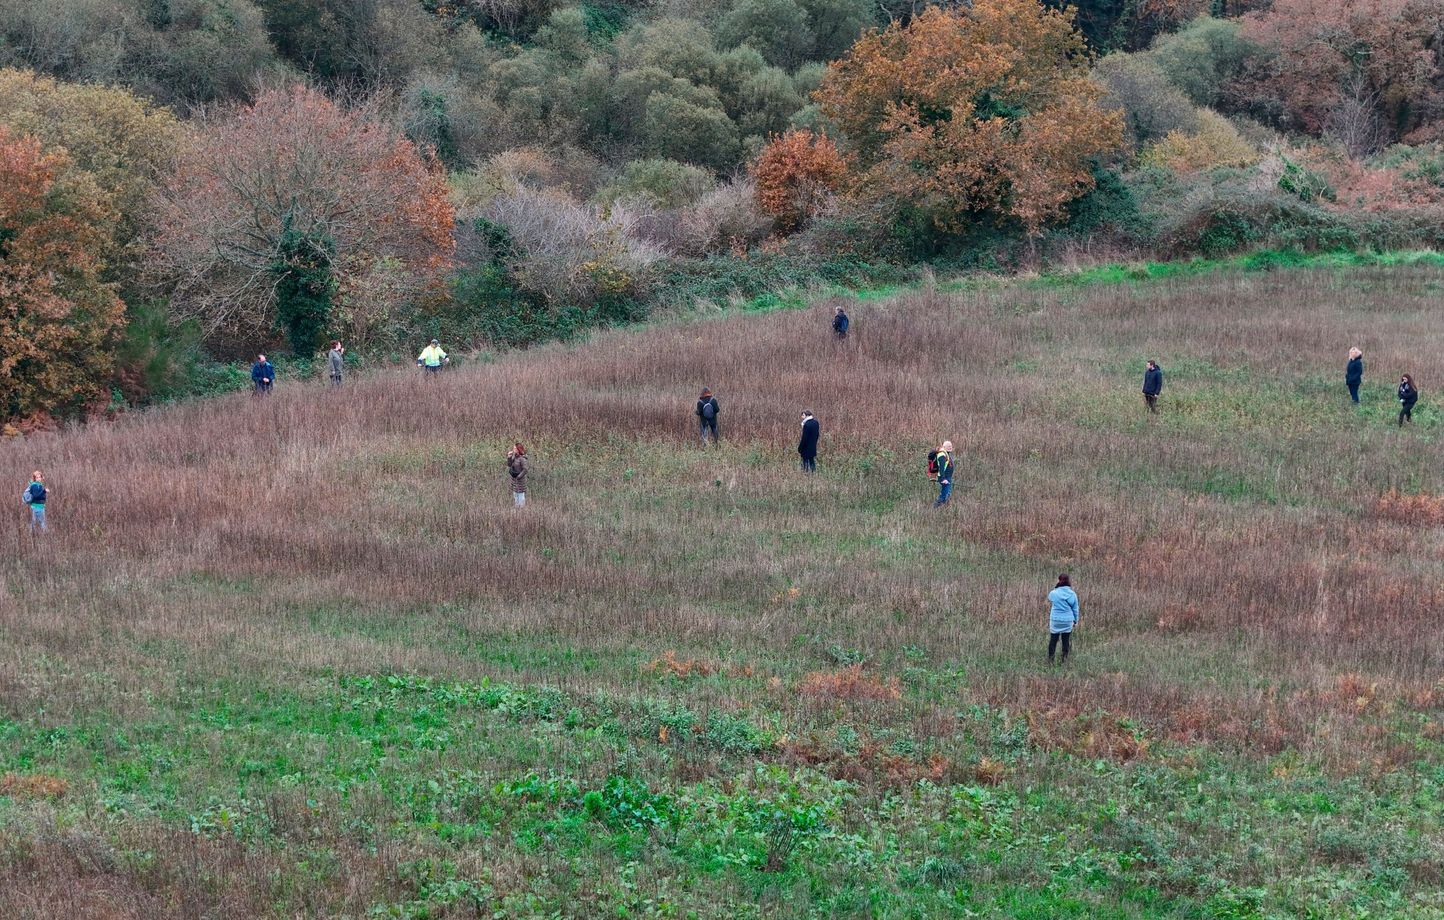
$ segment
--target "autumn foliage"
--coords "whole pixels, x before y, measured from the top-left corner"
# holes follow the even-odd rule
[[[332,317],[333,330],[358,340],[384,320],[396,302],[425,288],[447,265],[452,253],[454,214],[443,177],[420,150],[386,123],[379,110],[347,110],[313,89],[297,87],[264,93],[254,104],[227,110],[201,120],[197,140],[180,154],[178,165],[157,196],[157,225],[152,248],[157,277],[173,288],[173,304],[180,313],[197,318],[212,341],[245,350],[276,335],[275,268],[286,234],[329,242],[330,275],[337,285],[340,311]]]
[[[752,167],[758,202],[763,210],[774,217],[783,230],[796,229],[815,214],[829,195],[838,189],[846,172],[846,165],[834,142],[824,134],[815,134],[808,130],[793,130],[773,139],[761,153]]]
[[[898,23],[863,36],[846,57],[832,65],[815,95],[825,115],[842,131],[848,150],[859,159],[858,190],[866,195],[889,197],[921,209],[940,227],[957,230],[983,214],[1011,218],[1033,234],[1062,215],[1066,205],[1093,187],[1093,160],[1118,149],[1124,136],[1121,115],[1100,108],[1101,88],[1089,78],[1087,47],[1066,13],[1043,8],[1036,0],[979,0],[967,10],[928,9],[905,26]]]
[[[62,150],[44,151],[38,139],[19,135],[0,124],[0,276],[0,405],[6,418],[76,411],[106,396],[104,384],[110,372],[113,338],[124,322],[124,305],[111,287],[100,280],[103,264],[100,254],[107,245],[116,216],[90,176],[72,168],[71,160]]]
[[[1366,154],[1417,129],[1422,121],[1437,116],[1444,100],[1439,91],[1438,37],[1444,29],[1444,0],[1276,0],[1266,10],[1244,16],[1244,35],[1267,53],[1258,58],[1244,85],[1244,94],[1260,107],[1275,106],[1285,127],[1316,134],[1326,132],[1339,139],[1354,155]]]

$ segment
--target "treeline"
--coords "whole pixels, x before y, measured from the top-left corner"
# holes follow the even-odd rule
[[[1440,145],[1444,0],[1086,0],[1074,9],[1026,0],[930,5],[892,0],[660,0],[650,3],[498,0],[0,0],[0,250],[4,250],[0,413],[35,423],[232,384],[222,361],[284,346],[304,363],[329,336],[380,356],[435,335],[456,344],[521,344],[646,315],[659,304],[760,293],[778,284],[894,278],[919,262],[999,269],[1065,251],[1211,256],[1260,244],[1316,249],[1434,243],[1444,222],[1444,157]]]

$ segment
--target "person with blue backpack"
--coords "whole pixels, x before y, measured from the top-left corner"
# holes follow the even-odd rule
[[[1061,662],[1066,664],[1070,651],[1070,638],[1079,621],[1079,603],[1068,574],[1059,574],[1056,587],[1046,596],[1050,605],[1049,623],[1050,635],[1047,656],[1050,665],[1054,662],[1056,648],[1061,641],[1062,649]]]
[[[703,446],[707,444],[709,433],[714,444],[719,442],[717,419],[720,409],[718,402],[710,389],[704,386],[697,403],[696,410]]]
[[[47,531],[46,505],[50,492],[44,482],[44,478],[41,471],[37,470],[32,473],[32,478],[22,496],[22,501],[29,506],[32,514],[30,528],[32,532],[36,530],[43,532]]]
[[[840,340],[846,339],[850,324],[850,319],[842,306],[838,306],[835,311],[835,315],[831,325],[835,336]]]

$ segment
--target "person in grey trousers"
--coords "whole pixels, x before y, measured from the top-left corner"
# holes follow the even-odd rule
[[[339,340],[333,342],[327,358],[330,386],[337,387],[342,385],[344,365],[344,355],[345,349]]]

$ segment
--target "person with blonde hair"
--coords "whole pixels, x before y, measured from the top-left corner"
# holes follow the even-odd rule
[[[41,471],[37,470],[32,473],[31,480],[22,496],[22,500],[31,510],[31,519],[30,528],[32,532],[38,530],[42,532],[47,532],[46,504],[51,492],[44,483],[44,478]]]
[[[939,494],[933,506],[935,508],[942,507],[949,502],[953,484],[954,463],[953,454],[954,446],[950,440],[945,440],[937,451],[931,454],[929,460],[929,470],[936,476],[939,487]]]
[[[1359,404],[1359,389],[1363,380],[1364,364],[1362,352],[1358,347],[1351,347],[1348,353],[1345,381],[1353,404]]]
[[[526,490],[528,470],[529,466],[526,449],[521,442],[516,442],[506,457],[506,465],[510,479],[514,505],[517,509],[525,507],[526,502]]]

